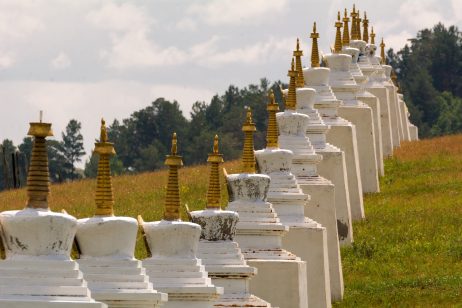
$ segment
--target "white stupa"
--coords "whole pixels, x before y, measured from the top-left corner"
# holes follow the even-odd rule
[[[299,257],[283,248],[283,237],[290,228],[281,223],[271,203],[266,201],[271,178],[263,174],[255,174],[256,166],[253,142],[253,133],[256,129],[252,119],[250,110],[247,110],[247,119],[243,127],[245,136],[242,163],[243,173],[225,175],[228,184],[229,202],[227,209],[239,213],[239,219],[235,239],[238,243],[248,264],[258,269],[258,275],[250,281],[250,289],[252,293],[268,301],[273,305],[281,308],[302,307],[308,307],[307,288],[307,279],[306,262],[302,261]]]
[[[72,216],[66,214],[53,212],[48,208],[49,182],[48,157],[45,137],[52,136],[51,124],[40,121],[39,123],[30,123],[29,135],[34,137],[32,152],[27,181],[27,191],[28,201],[25,209],[17,211],[5,211],[0,214],[1,233],[6,259],[0,262],[0,307],[23,308],[104,308],[108,306],[93,299],[77,263],[70,258],[70,253],[77,228],[77,220]]]
[[[341,266],[335,209],[334,187],[331,182],[311,172],[316,170],[316,165],[312,170],[314,151],[305,135],[306,127],[309,117],[289,109],[282,113],[278,113],[278,119],[281,134],[280,139],[286,139],[286,146],[294,149],[279,149],[278,128],[276,121],[276,113],[279,108],[271,92],[268,107],[269,119],[268,117],[267,144],[266,149],[255,152],[259,168],[261,172],[270,176],[271,180],[268,195],[268,201],[272,203],[282,223],[289,226],[289,233],[283,239],[284,247],[293,251],[303,259],[307,261],[308,298],[309,306],[325,306],[331,299],[335,301],[343,299],[343,276]],[[295,75],[291,84],[291,96],[285,101],[292,101],[295,96]],[[302,168],[293,168],[296,163],[310,172],[304,172]],[[311,242],[305,241],[306,245],[299,245],[304,237]],[[304,138],[306,146],[298,142],[299,138]],[[297,57],[301,57],[301,51],[297,48]],[[299,177],[290,171],[297,169]],[[297,94],[303,92],[304,88],[298,88]],[[310,89],[310,93],[314,99],[314,90]],[[299,58],[296,62],[301,68],[301,62]],[[310,218],[304,217],[307,212]],[[298,98],[294,107],[298,106]],[[310,195],[312,200],[307,201]]]
[[[347,120],[338,116],[338,108],[344,103],[338,100],[338,103],[328,106],[318,105],[316,106],[323,116],[324,121],[332,127],[327,136],[328,141],[342,149],[345,153],[350,199],[350,207],[352,220],[358,220],[364,218],[363,193],[362,188],[358,146],[357,131],[356,126]],[[336,40],[334,53],[328,54],[324,56],[325,61],[330,69],[329,82],[330,87],[344,78],[348,80],[351,75],[349,72],[349,64],[351,60],[351,56],[346,54],[341,53],[342,44],[341,43],[341,36],[340,29],[343,23],[338,20],[336,23],[337,30],[336,35]],[[333,80],[333,70],[337,70],[335,78]]]
[[[378,98],[368,91],[366,87],[372,74],[376,71],[375,70],[367,59],[365,50],[369,35],[368,32],[368,26],[369,20],[367,19],[366,12],[364,12],[363,25],[363,34],[361,39],[359,22],[356,22],[355,39],[348,37],[348,26],[345,27],[349,21],[347,16],[343,19],[344,23],[343,44],[359,50],[359,57],[354,57],[350,67],[352,74],[360,88],[356,96],[362,102],[367,105],[372,109],[374,134],[375,140],[376,156],[377,168],[379,176],[383,176],[384,174],[383,152],[382,143],[381,121],[380,112],[380,102]],[[352,32],[354,28],[352,23]]]
[[[385,55],[385,44],[383,38],[380,45],[381,49],[380,57],[377,56],[372,59],[379,63],[384,70],[384,74],[379,78],[383,83],[388,90],[389,95],[390,111],[390,116],[392,136],[393,146],[395,148],[399,147],[402,139],[402,129],[400,129],[401,125],[399,120],[400,116],[400,110],[398,106],[397,88],[396,88],[391,80],[391,74],[392,68],[387,62]]]
[[[372,109],[367,105],[357,99],[357,95],[360,89],[351,72],[357,74],[362,83],[365,79],[356,64],[359,53],[358,49],[346,46],[342,46],[341,36],[336,42],[334,54],[326,55],[327,61],[327,66],[331,69],[329,82],[332,89],[337,98],[342,100],[343,104],[338,109],[339,116],[345,118],[356,126],[359,167],[361,176],[362,192],[378,192],[379,188],[377,162],[376,158],[375,137],[373,122]],[[360,211],[356,211],[352,207],[352,219],[359,219],[364,218],[364,210]],[[349,43],[349,35],[347,30],[344,34],[344,40]],[[344,28],[348,30],[348,18],[344,18],[345,22]],[[343,25],[340,21],[340,11],[338,15],[337,25]],[[341,54],[346,54],[351,57],[340,57]],[[357,23],[355,14],[353,24]]]
[[[312,42],[311,68],[303,68],[304,81],[306,86],[315,90],[314,106],[318,112],[313,112],[309,103],[302,106],[298,106],[298,112],[307,114],[310,118],[308,124],[306,134],[310,140],[316,153],[322,154],[323,158],[316,167],[320,175],[332,181],[335,187],[335,201],[338,236],[341,244],[351,244],[353,240],[353,233],[350,204],[349,184],[346,164],[345,153],[340,149],[334,145],[326,142],[326,134],[331,127],[325,123],[333,123],[340,130],[351,131],[350,138],[352,146],[353,142],[353,129],[351,123],[337,116],[337,109],[341,102],[337,100],[328,83],[330,68],[319,67],[319,62],[318,41],[319,35],[316,31],[316,23],[314,23],[313,30],[311,34]]]
[[[138,229],[138,224],[135,218],[127,217],[120,217],[114,216],[113,205],[114,204],[109,160],[111,155],[115,154],[113,144],[107,141],[107,134],[104,120],[103,119],[101,129],[100,141],[95,144],[95,153],[99,155],[96,194],[96,201],[97,209],[94,217],[78,220],[78,226],[76,238],[80,252],[80,258],[78,262],[94,298],[105,303],[110,307],[132,307],[147,308],[160,307],[167,299],[167,294],[156,292],[150,282],[140,261],[134,258],[134,253]]]
[[[190,212],[191,221],[198,224],[202,227],[201,236],[198,248],[198,255],[201,259],[209,276],[212,280],[213,284],[224,288],[224,292],[214,305],[217,307],[271,307],[271,304],[251,294],[250,289],[249,280],[256,274],[257,269],[248,265],[237,243],[234,239],[237,224],[239,217],[236,212],[220,210],[221,197],[219,165],[223,162],[222,154],[218,153],[218,136],[215,136],[213,153],[209,154],[208,161],[210,165],[210,173],[206,209],[204,210]]]
[[[176,135],[174,132],[172,143],[171,155],[167,155],[165,163],[169,168],[167,191],[165,205],[164,220],[146,223],[139,215],[139,221],[143,230],[149,254],[147,259],[143,260],[143,265],[155,289],[168,294],[169,301],[163,306],[169,308],[210,308],[214,306],[215,302],[223,293],[223,288],[214,286],[197,254],[198,245],[201,232],[201,228],[198,224],[181,221],[179,212],[180,204],[178,177],[178,170],[182,163],[181,156],[177,156],[177,142]]]

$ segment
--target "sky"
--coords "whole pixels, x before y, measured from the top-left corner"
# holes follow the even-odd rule
[[[441,21],[447,26],[455,25],[462,29],[462,0],[397,0],[377,1],[371,0],[351,1],[329,0],[194,0],[109,1],[101,0],[0,0],[0,140],[10,138],[17,144],[26,136],[29,122],[38,120],[40,109],[44,114],[44,121],[53,123],[55,138],[61,139],[61,134],[69,120],[74,118],[81,122],[86,150],[89,154],[99,133],[100,118],[104,117],[108,123],[129,117],[131,113],[147,106],[158,97],[178,101],[187,118],[194,101],[209,101],[214,94],[223,93],[230,84],[242,87],[266,77],[271,81],[285,80],[296,38],[300,38],[305,53],[304,62],[308,65],[310,43],[309,38],[313,22],[317,22],[321,52],[327,53],[334,40],[336,12],[347,7],[350,11],[354,2],[361,13],[365,10],[379,40],[383,36],[387,46],[398,50],[421,29],[432,26]]]

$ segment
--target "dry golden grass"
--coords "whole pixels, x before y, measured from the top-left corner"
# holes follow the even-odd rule
[[[401,161],[407,161],[427,159],[435,156],[436,155],[462,155],[462,134],[458,135],[452,135],[429,139],[419,140],[419,142],[402,142],[400,148],[394,151],[394,157]]]

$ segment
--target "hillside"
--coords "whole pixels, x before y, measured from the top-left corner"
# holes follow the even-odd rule
[[[366,220],[355,224],[354,229],[355,242],[353,246],[342,250],[345,285],[345,300],[337,307],[388,306],[426,306],[431,305],[446,306],[460,304],[462,284],[462,172],[462,134],[403,144],[392,159],[386,160],[386,176],[381,179],[381,193],[365,196]],[[161,219],[167,174],[165,170],[157,172],[115,177],[114,182],[116,215],[134,217],[141,213],[146,221]],[[78,182],[52,186],[50,205],[53,210],[58,211],[64,208],[71,214],[79,218],[93,215],[94,208],[93,197],[95,180],[83,180]],[[204,208],[207,178],[207,170],[205,166],[183,168],[180,173],[180,185],[182,201],[192,209]],[[26,198],[25,189],[0,193],[0,210],[23,208]],[[238,162],[228,162],[225,166],[229,172],[238,171]],[[143,244],[139,240],[136,255],[142,258],[145,254]]]

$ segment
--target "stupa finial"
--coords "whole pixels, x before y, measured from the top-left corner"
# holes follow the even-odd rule
[[[278,127],[276,118],[276,114],[279,110],[279,107],[275,100],[275,96],[273,90],[271,89],[268,96],[269,99],[267,107],[268,115],[268,121],[266,139],[267,144],[266,145],[267,148],[279,148],[278,139]]]
[[[360,12],[358,9],[357,13],[356,22],[356,38],[357,40],[361,40],[361,22],[362,20],[360,16]]]
[[[285,104],[285,109],[292,110],[296,110],[296,78],[298,73],[295,69],[294,60],[292,57],[291,68],[288,72],[288,75],[290,78],[288,93]]]
[[[312,45],[311,62],[311,66],[312,68],[320,66],[319,55],[318,43],[319,33],[316,32],[316,22],[314,22],[313,26],[313,30],[310,36],[310,37],[312,40]]]
[[[40,111],[40,118],[39,122],[34,122],[30,123],[30,127],[27,135],[33,136],[34,138],[31,156],[27,178],[27,194],[28,198],[26,207],[38,209],[48,209],[48,198],[50,191],[50,185],[48,163],[48,155],[45,137],[54,136],[51,127],[51,123],[42,123],[42,111]]]
[[[219,168],[220,164],[223,163],[223,155],[219,153],[218,142],[218,135],[215,135],[214,139],[213,148],[213,152],[208,155],[207,161],[210,165],[210,170],[209,183],[207,193],[207,200],[206,207],[209,209],[215,209],[220,208],[221,198],[221,190]]]
[[[358,15],[355,8],[355,4],[353,4],[353,9],[351,13],[350,12],[351,20],[351,40],[356,40],[357,38],[357,28],[356,19]]]
[[[112,143],[108,142],[107,130],[106,128],[104,118],[101,121],[101,127],[100,142],[95,143],[95,148],[94,153],[99,155],[97,174],[96,194],[95,198],[96,208],[95,215],[100,216],[113,216],[114,214],[113,208],[114,204],[113,191],[110,166],[110,156],[116,154]]]
[[[334,53],[340,53],[342,49],[342,44],[341,31],[342,23],[340,20],[340,11],[338,11],[337,20],[337,21],[335,24],[336,29],[336,33],[334,49]]]
[[[251,174],[256,173],[256,163],[254,151],[254,146],[253,135],[256,130],[256,126],[252,119],[252,115],[250,107],[247,108],[246,121],[241,129],[244,133],[244,141],[242,159],[242,169],[244,173],[249,173]]]
[[[301,57],[303,56],[303,52],[300,48],[299,43],[299,39],[297,38],[296,48],[297,49],[293,51],[293,56],[295,57],[296,69],[297,73],[296,82],[296,87],[304,87],[305,83],[304,79],[302,63]]]
[[[343,36],[342,40],[343,46],[349,46],[350,44],[349,24],[349,20],[347,11],[346,7],[344,11],[343,24]]]
[[[386,64],[385,49],[385,45],[383,37],[380,45],[381,49],[380,56],[381,54],[381,64],[384,65]]]
[[[371,30],[370,39],[370,43],[375,45],[375,38],[376,34],[374,33],[374,29],[372,25]]]
[[[176,220],[180,220],[180,198],[179,191],[178,174],[178,170],[183,164],[181,157],[177,155],[177,137],[176,133],[173,133],[171,150],[171,154],[166,156],[165,165],[169,167],[168,174],[168,180],[166,197],[165,202],[164,220],[168,220],[171,221]]]
[[[363,23],[363,42],[364,40],[367,44],[369,42],[369,38],[368,27],[369,20],[367,19],[367,15],[365,10],[364,14]]]

